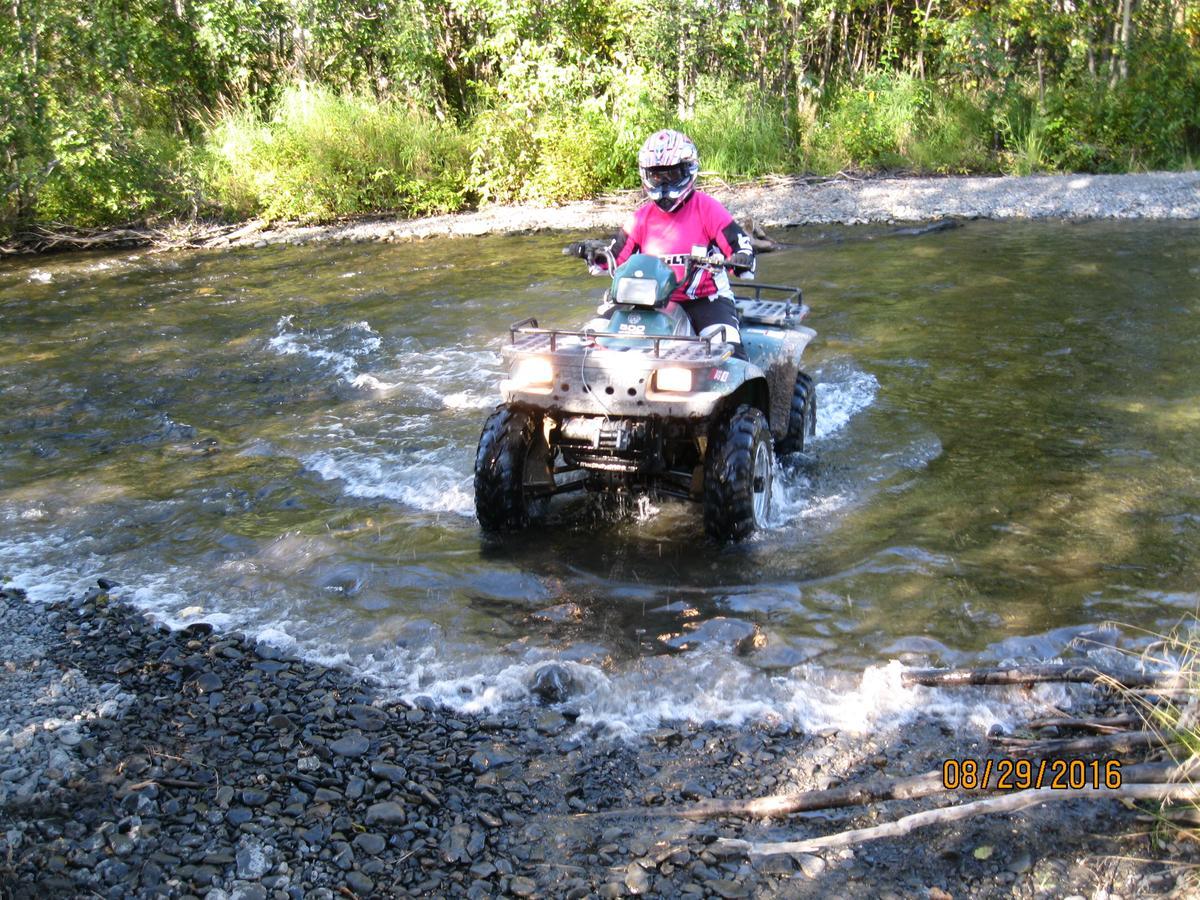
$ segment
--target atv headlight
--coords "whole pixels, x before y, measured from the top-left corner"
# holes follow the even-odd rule
[[[692,388],[692,369],[680,367],[665,367],[657,370],[655,378],[657,389],[661,391],[680,392],[689,392]]]
[[[549,360],[541,357],[532,357],[519,360],[512,373],[512,381],[518,386],[530,386],[551,384],[554,376],[553,366]]]

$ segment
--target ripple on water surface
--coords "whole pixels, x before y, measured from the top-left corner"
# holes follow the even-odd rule
[[[875,727],[931,705],[974,727],[1005,716],[1004,700],[976,709],[936,693],[900,688],[894,661],[955,663],[1063,654],[1080,633],[1109,618],[1154,629],[1196,603],[1199,457],[1192,435],[1200,340],[1190,303],[1162,304],[1162,297],[1194,298],[1200,232],[1194,223],[970,225],[915,240],[862,239],[851,229],[763,259],[766,280],[806,282],[818,338],[809,351],[819,410],[815,441],[781,468],[773,528],[738,548],[706,545],[695,507],[667,499],[631,505],[619,515],[573,499],[556,506],[549,526],[506,541],[482,541],[472,518],[472,462],[480,426],[494,400],[507,323],[529,316],[568,327],[587,317],[600,291],[557,257],[560,239],[530,236],[421,244],[433,264],[414,267],[405,247],[372,245],[172,257],[64,257],[6,269],[0,281],[0,375],[10,387],[0,397],[0,572],[46,600],[102,574],[124,581],[121,594],[175,624],[202,617],[332,661],[347,660],[407,695],[427,693],[466,710],[528,701],[541,669],[564,665],[581,718],[638,731],[666,716],[734,720],[763,715],[808,726]]]

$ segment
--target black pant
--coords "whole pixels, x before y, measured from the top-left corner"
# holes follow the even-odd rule
[[[740,323],[734,301],[726,296],[714,295],[707,298],[698,298],[679,304],[687,314],[697,335],[706,328],[715,325],[728,325],[740,331]],[[743,345],[739,342],[734,344],[734,356],[743,359],[747,359]]]

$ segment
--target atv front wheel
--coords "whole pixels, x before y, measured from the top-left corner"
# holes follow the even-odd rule
[[[816,419],[816,401],[815,388],[811,377],[803,372],[798,371],[795,384],[786,435],[779,440],[777,451],[782,455],[802,452],[805,448],[806,438],[815,435]]]
[[[705,464],[705,475],[703,499],[705,527],[710,536],[720,542],[741,540],[766,526],[770,514],[774,459],[773,442],[766,418],[760,410],[743,404],[720,426],[710,438]]]
[[[549,450],[542,432],[542,416],[501,405],[486,421],[481,434],[476,456],[474,480],[476,515],[484,531],[513,531],[523,529],[544,513],[553,484]]]

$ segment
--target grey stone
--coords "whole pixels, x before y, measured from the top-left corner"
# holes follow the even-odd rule
[[[369,825],[378,823],[385,824],[403,824],[406,819],[406,813],[404,807],[400,803],[392,801],[383,801],[371,805],[368,809],[365,818],[365,823]]]
[[[375,856],[383,852],[386,846],[386,841],[382,836],[368,832],[359,834],[354,838],[353,845],[360,850],[368,855]]]
[[[357,894],[364,897],[372,893],[375,889],[375,885],[374,881],[364,874],[358,871],[352,871],[346,874],[346,884]]]
[[[795,857],[795,861],[806,878],[815,879],[822,875],[826,868],[826,863],[821,857],[810,854],[800,854]]]
[[[578,688],[574,677],[566,667],[556,662],[539,667],[533,675],[529,690],[540,702],[548,704],[564,702]]]
[[[256,842],[248,842],[238,849],[236,856],[236,869],[238,878],[253,881],[260,879],[270,871],[271,865],[271,860],[265,848]]]
[[[646,893],[650,890],[650,880],[648,875],[644,868],[637,862],[632,862],[626,868],[626,872],[624,882],[629,891],[633,894],[638,895]]]
[[[231,825],[238,826],[250,822],[253,818],[253,813],[248,809],[244,807],[236,807],[229,810],[225,818]]]
[[[242,792],[242,802],[249,807],[258,807],[267,803],[270,797],[269,792],[259,789],[247,789]]]
[[[370,748],[370,741],[358,731],[350,731],[341,737],[329,743],[329,750],[339,755],[353,758],[365,754]]]
[[[198,676],[195,681],[196,686],[201,693],[210,693],[220,691],[223,687],[223,682],[220,676],[213,672],[205,672]]]
[[[537,886],[536,882],[529,878],[524,876],[515,876],[510,880],[509,887],[509,892],[516,896],[523,897],[534,895],[537,891]]]
[[[1015,874],[1022,874],[1027,871],[1032,867],[1032,860],[1029,851],[1020,851],[1016,857],[1008,864],[1007,869]]]
[[[495,866],[489,862],[484,861],[472,865],[469,870],[472,875],[478,879],[486,879],[491,877],[497,870]]]
[[[381,761],[375,761],[371,763],[370,772],[376,777],[394,783],[403,783],[407,780],[408,776],[407,770],[401,766]]]
[[[750,889],[746,886],[729,879],[708,880],[706,887],[712,892],[728,900],[739,900],[750,896]]]
[[[483,774],[489,770],[511,764],[516,761],[516,757],[496,746],[491,746],[477,750],[470,758],[471,766],[477,774]]]

